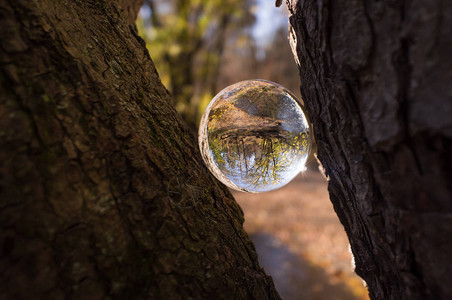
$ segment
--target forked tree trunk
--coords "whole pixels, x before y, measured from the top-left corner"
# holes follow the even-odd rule
[[[204,167],[194,139],[180,122],[167,91],[162,85],[142,40],[138,37],[133,23],[141,1],[61,0],[8,0],[0,2],[0,163],[0,299],[100,299],[104,298],[133,299],[139,298],[160,299],[275,299],[279,298],[270,279],[258,265],[254,248],[242,228],[243,214],[226,188],[218,183]]]
[[[356,262],[356,272],[368,282],[371,299],[450,299],[452,292],[452,110],[452,58],[452,5],[441,0],[423,1],[377,1],[287,0],[291,15],[291,43],[300,68],[302,95],[312,122],[318,149],[318,156],[329,179],[329,192],[336,211],[348,234]]]

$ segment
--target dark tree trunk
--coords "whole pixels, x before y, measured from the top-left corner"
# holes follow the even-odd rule
[[[242,228],[243,214],[228,191],[211,176],[203,165],[193,137],[181,123],[146,51],[144,43],[137,35],[133,22],[141,1],[102,1],[8,0],[0,2],[0,162],[0,299],[94,299],[98,298],[209,299],[279,298],[270,279],[258,265],[254,248]]]
[[[302,95],[312,122],[318,149],[318,156],[329,179],[329,191],[334,207],[348,234],[356,262],[356,272],[366,280],[372,299],[450,299],[452,271],[452,102],[451,98],[452,66],[452,6],[446,1],[369,1],[299,1],[286,1],[291,11],[291,41],[300,69]]]

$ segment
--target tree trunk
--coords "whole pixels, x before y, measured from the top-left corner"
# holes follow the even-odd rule
[[[0,252],[0,299],[94,299],[98,298],[205,299],[279,299],[271,280],[258,265],[255,250],[242,228],[243,214],[226,188],[215,180],[205,168],[193,137],[177,116],[168,93],[161,83],[143,42],[137,35],[133,22],[141,2],[125,0],[105,1],[8,0],[0,2],[0,125]]]
[[[336,211],[348,234],[356,263],[356,272],[367,281],[371,299],[448,299],[452,293],[452,191],[452,159],[451,155],[452,121],[451,77],[452,29],[452,6],[441,0],[423,1],[336,1],[288,0],[291,28],[290,38],[300,71],[302,96],[312,123],[318,147],[318,156],[329,179],[329,192]]]

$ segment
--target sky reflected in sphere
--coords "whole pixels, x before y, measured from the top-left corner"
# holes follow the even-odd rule
[[[311,142],[308,122],[302,109],[292,94],[282,86],[268,81],[260,80],[248,80],[231,85],[217,94],[207,107],[202,118],[199,131],[199,145],[203,159],[211,172],[222,182],[229,187],[237,190],[257,193],[269,191],[280,188],[288,183],[299,173],[304,170],[311,146]]]

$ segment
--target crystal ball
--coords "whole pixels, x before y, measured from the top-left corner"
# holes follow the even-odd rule
[[[263,80],[246,80],[226,87],[213,98],[207,107],[202,117],[199,130],[199,146],[204,161],[209,169],[217,179],[232,189],[254,193],[271,191],[280,188],[288,183],[298,174],[305,169],[305,165],[311,148],[311,141],[308,121],[304,112],[295,96],[279,84]]]

